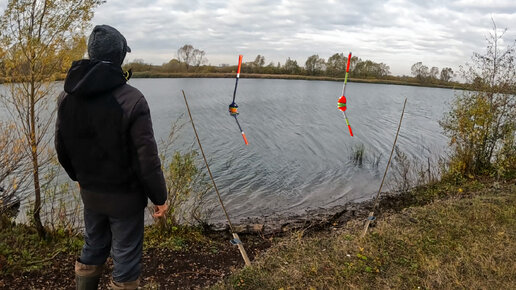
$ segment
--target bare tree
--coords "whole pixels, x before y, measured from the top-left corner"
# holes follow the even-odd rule
[[[200,65],[204,65],[206,62],[207,64],[207,60],[205,56],[205,52],[202,50],[195,49],[194,52],[193,62],[194,66],[199,67]]]
[[[203,64],[207,62],[204,51],[194,48],[193,46],[189,44],[185,44],[183,47],[179,48],[177,52],[179,62],[185,63],[186,68],[187,72],[192,65],[198,67]]]
[[[261,55],[257,55],[253,63],[253,66],[259,68],[263,67],[265,64],[265,60],[264,56]]]
[[[1,44],[5,51],[3,59],[6,71],[6,80],[9,84],[9,94],[2,97],[3,102],[20,129],[20,134],[25,138],[27,154],[31,167],[35,198],[34,202],[33,221],[40,237],[46,236],[46,231],[41,222],[40,214],[41,202],[40,172],[51,158],[53,154],[49,144],[52,138],[47,134],[53,119],[55,108],[54,103],[57,89],[53,81],[62,76],[73,60],[82,58],[86,49],[85,32],[92,17],[94,8],[101,4],[103,0],[10,0],[0,23]]]
[[[411,71],[412,75],[414,75],[418,80],[423,81],[429,74],[428,69],[429,68],[421,63],[423,62],[418,62],[413,65],[412,64]]]
[[[430,70],[429,74],[430,78],[434,80],[437,79],[439,72],[439,71],[438,67],[432,67]]]
[[[448,82],[453,78],[454,74],[453,70],[451,68],[447,67],[446,67],[442,69],[440,75],[440,80],[446,82]]]
[[[183,47],[179,48],[177,53],[179,61],[185,63],[187,71],[188,71],[189,67],[192,62],[193,58],[193,54],[194,48],[192,45],[186,44]]]

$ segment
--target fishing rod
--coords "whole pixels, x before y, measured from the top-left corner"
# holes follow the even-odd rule
[[[383,186],[384,182],[392,157],[396,144],[398,137],[404,113],[407,101],[407,98],[405,98],[404,104],[397,131],[392,148],[390,155],[380,186],[377,194],[375,200],[372,210],[369,215],[367,219],[365,224],[364,229],[361,235],[361,238],[365,236],[371,222],[376,219],[374,216],[374,211],[377,206],[379,202],[379,198],[381,190]]]
[[[345,77],[342,92],[342,96],[339,98],[338,103],[338,109],[342,111],[347,125],[351,136],[353,136],[353,133],[348,119],[345,112],[347,108],[346,102],[347,102],[345,95],[345,91],[349,72],[351,57],[352,55],[350,51],[347,61],[347,65]]]
[[[238,245],[237,246],[244,260],[246,266],[250,266],[251,264],[244,247],[243,248],[243,244],[238,235],[235,231],[223,202],[220,194],[217,187],[211,171],[209,167],[208,162],[202,147],[191,113],[187,100],[184,90],[182,92],[187,109],[196,138],[201,152],[207,169],[217,195],[221,206],[223,210],[229,225],[233,238],[230,242],[234,245]]]
[[[237,116],[239,115],[238,110],[238,106],[235,102],[237,88],[240,74],[243,55],[239,55],[238,67],[237,72],[235,85],[234,89],[232,102],[229,106],[229,111],[230,115],[234,117],[240,131],[242,135],[244,141],[247,146],[248,142],[245,134],[243,130],[238,121]]]

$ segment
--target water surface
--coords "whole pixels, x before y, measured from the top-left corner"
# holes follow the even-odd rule
[[[446,89],[376,84],[349,83],[347,89],[348,108],[347,112],[355,137],[350,136],[343,118],[336,105],[343,83],[326,81],[245,79],[239,81],[236,101],[239,106],[239,120],[249,140],[249,146],[245,146],[234,120],[227,112],[234,88],[234,79],[134,79],[129,83],[141,90],[148,100],[153,119],[156,136],[163,139],[167,136],[171,125],[178,117],[186,112],[181,90],[186,92],[199,135],[216,181],[231,216],[235,218],[268,215],[276,213],[297,213],[304,210],[335,205],[369,198],[376,193],[391,149],[403,105],[404,97],[409,98],[398,142],[399,148],[413,158],[424,160],[429,157],[434,157],[444,152],[447,140],[442,134],[438,123],[454,94],[454,90]],[[382,155],[378,168],[367,162],[361,167],[355,166],[350,158],[352,149],[364,143],[366,158]],[[184,151],[193,146],[197,148],[191,126],[187,125],[180,133],[174,148]],[[221,219],[220,211],[216,210],[214,220]]]

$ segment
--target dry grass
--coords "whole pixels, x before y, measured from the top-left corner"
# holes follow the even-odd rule
[[[416,289],[464,288],[469,289],[516,289],[516,223],[516,185],[512,184],[477,187],[463,192],[460,197],[456,195],[421,207],[408,208],[399,213],[391,215],[378,221],[378,225],[362,240],[357,237],[363,223],[358,221],[352,222],[344,229],[328,234],[319,234],[315,237],[303,237],[299,234],[282,241],[253,263],[252,267],[239,271],[220,284],[216,285],[215,289]]]

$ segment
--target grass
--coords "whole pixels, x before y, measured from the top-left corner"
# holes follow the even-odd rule
[[[475,289],[516,289],[516,240],[516,186],[513,181],[510,185],[488,182],[471,181],[459,186],[439,184],[421,188],[411,194],[422,197],[414,202],[424,203],[437,199],[424,206],[409,207],[398,213],[383,217],[363,240],[358,237],[362,227],[362,221],[351,222],[344,228],[338,231],[309,237],[294,234],[271,248],[268,252],[255,261],[252,266],[239,271],[214,287],[214,289],[424,289],[458,288]]]
[[[183,250],[187,250],[189,245],[195,244],[206,245],[210,245],[211,240],[203,234],[201,228],[188,226],[182,226],[172,227],[171,230],[162,230],[156,226],[148,226],[145,228],[144,239],[144,245],[145,249],[152,248],[166,248],[177,251]]]
[[[354,165],[357,166],[362,167],[363,163],[365,148],[364,144],[360,144],[355,146],[351,149],[351,154],[350,159],[352,160]]]
[[[76,234],[58,230],[54,232],[50,231],[46,239],[40,239],[35,229],[27,225],[10,223],[7,219],[2,219],[0,230],[0,276],[8,274],[24,273],[43,270],[52,264],[52,260],[57,257],[70,256],[78,256],[84,243],[82,234]],[[145,229],[144,242],[144,249],[155,248],[165,248],[177,251],[188,251],[190,245],[200,245],[208,247],[214,246],[214,243],[208,238],[202,234],[202,229],[193,227],[175,227],[170,231],[161,231],[156,227],[148,226]]]
[[[84,241],[78,236],[62,231],[49,232],[47,239],[40,239],[35,229],[25,225],[15,225],[3,220],[0,232],[0,275],[40,270],[50,265],[53,259],[61,254],[79,253]]]
[[[363,240],[358,237],[362,229],[362,221],[354,220],[338,230],[316,232],[307,234],[301,231],[286,237],[275,238],[275,245],[252,262],[252,266],[236,272],[212,288],[217,289],[345,289],[349,288],[370,289],[485,288],[516,289],[516,240],[516,185],[513,179],[510,183],[471,179],[458,183],[442,182],[426,185],[387,200],[395,214],[379,213],[377,223]],[[41,240],[33,228],[23,225],[15,225],[0,219],[0,287],[3,277],[19,277],[30,272],[37,276],[44,274],[54,275],[55,267],[64,267],[55,260],[61,260],[68,266],[70,261],[79,254],[83,242],[81,237],[64,231],[51,232],[46,240]],[[220,241],[214,241],[199,228],[183,227],[173,227],[166,231],[159,231],[157,227],[146,227],[144,247],[147,254],[165,253],[160,259],[169,262],[170,253],[160,249],[172,249],[176,255],[197,255],[196,251],[215,254],[224,248]],[[215,266],[211,261],[207,269]],[[208,254],[204,259],[213,259]]]

